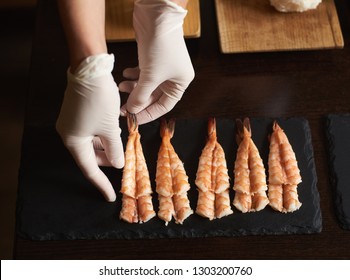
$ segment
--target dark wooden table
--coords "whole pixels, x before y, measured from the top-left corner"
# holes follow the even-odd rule
[[[31,241],[17,237],[14,252],[15,259],[201,259],[350,259],[350,232],[340,228],[335,213],[327,159],[327,143],[325,137],[324,116],[330,113],[350,112],[350,3],[346,0],[335,0],[345,41],[345,48],[341,50],[334,50],[239,54],[225,55],[220,53],[214,5],[213,1],[201,1],[202,27],[202,38],[187,40],[189,50],[196,73],[196,77],[181,101],[171,112],[171,116],[187,118],[215,116],[220,117],[305,117],[310,123],[317,171],[323,221],[323,229],[320,234],[271,236],[252,236],[229,238],[201,238],[179,239],[137,240],[89,240],[67,241]],[[67,66],[67,51],[57,12],[55,1],[39,1],[36,34],[33,47],[30,88],[27,102],[26,125],[43,126],[53,125],[57,117],[65,87],[65,73]],[[137,64],[136,46],[134,42],[109,44],[109,51],[115,54],[117,62],[115,72],[117,83],[121,80],[123,68]]]

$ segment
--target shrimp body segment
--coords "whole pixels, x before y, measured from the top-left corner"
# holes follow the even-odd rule
[[[235,196],[232,204],[239,210],[244,213],[249,212],[259,211],[265,208],[265,207],[269,202],[266,193],[267,187],[265,171],[262,159],[256,146],[251,137],[251,130],[249,120],[247,117],[243,123],[241,120],[237,120],[237,138],[238,148],[234,168],[235,179],[233,188],[235,192]]]
[[[217,140],[216,127],[216,122],[214,118],[208,120],[208,139],[200,157],[195,182],[198,188],[198,198],[196,212],[199,215],[211,220],[229,215],[233,213],[230,205],[229,190],[229,179],[227,167],[224,150]]]
[[[295,155],[291,145],[285,133],[275,121],[273,127],[273,131],[270,138],[270,149],[268,162],[269,166],[269,177],[268,194],[270,202],[270,206],[277,211],[286,213],[298,210],[302,206],[298,198],[297,186],[302,180]]]
[[[173,137],[175,126],[175,120],[171,120],[168,122],[162,118],[160,132],[162,140],[158,154],[156,174],[156,192],[158,193],[159,205],[158,217],[163,220],[164,220],[166,225],[174,218],[176,223],[182,224],[186,218],[193,214],[187,194],[190,187],[184,166],[171,143],[171,138]]]
[[[122,207],[119,218],[129,223],[142,223],[146,222],[155,216],[155,211],[153,210],[152,197],[151,198],[152,190],[147,165],[144,157],[140,140],[140,136],[135,117],[130,114],[127,115],[128,120],[129,136],[126,146],[125,157],[125,165],[123,171],[121,189],[121,193],[123,194],[122,201]]]

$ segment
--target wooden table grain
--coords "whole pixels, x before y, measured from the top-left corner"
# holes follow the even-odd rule
[[[310,122],[318,180],[323,221],[322,233],[309,235],[251,236],[228,238],[223,237],[179,239],[135,240],[77,240],[55,241],[32,241],[16,237],[14,255],[15,259],[350,259],[350,232],[341,229],[335,216],[332,187],[330,182],[324,121],[324,116],[330,113],[350,112],[350,18],[350,3],[346,0],[335,1],[344,38],[345,45],[344,49],[316,51],[236,54],[225,55],[220,52],[214,2],[205,0],[201,2],[202,29],[201,38],[186,40],[196,73],[196,77],[177,106],[172,110],[169,116],[186,118],[215,116],[235,118],[240,117],[304,117]],[[26,120],[25,125],[53,125],[57,117],[61,103],[66,80],[65,73],[68,65],[66,45],[57,12],[55,1],[39,1],[38,7],[37,26],[32,56],[31,79],[27,103]],[[122,69],[137,64],[136,46],[134,42],[108,44],[109,51],[116,55],[116,67],[114,72],[117,82],[122,81]]]

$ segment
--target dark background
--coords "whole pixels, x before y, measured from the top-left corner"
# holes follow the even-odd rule
[[[261,53],[225,55],[220,54],[213,1],[203,0],[201,4],[202,20],[202,37],[198,40],[191,40],[187,42],[197,75],[183,99],[171,112],[171,116],[187,118],[208,116],[225,117],[283,117],[302,116],[307,118],[310,124],[314,149],[323,217],[323,230],[321,234],[314,235],[268,236],[258,236],[229,239],[221,238],[214,238],[182,240],[157,240],[157,242],[134,241],[102,240],[97,243],[93,240],[83,240],[71,242],[35,242],[24,240],[17,240],[17,258],[282,258],[349,258],[350,252],[349,231],[341,230],[335,215],[332,190],[329,180],[329,171],[327,157],[327,147],[324,130],[324,116],[329,113],[346,112],[350,110],[350,50],[348,46],[350,37],[350,3],[345,0],[335,0],[345,42],[345,50],[333,50],[298,52]],[[5,75],[1,94],[2,114],[7,113],[8,125],[15,121],[15,133],[8,127],[5,137],[1,134],[1,141],[8,140],[3,146],[4,178],[12,178],[12,186],[9,182],[3,185],[12,191],[12,203],[10,197],[0,196],[4,201],[11,207],[1,212],[2,217],[14,219],[14,203],[24,103],[23,99],[28,87],[28,67],[30,48],[30,36],[34,19],[33,12],[26,9],[25,16],[17,11],[7,17],[8,23],[0,25],[8,39],[1,41],[1,49],[5,42],[14,41],[13,46],[5,44],[5,55],[0,58],[10,62],[1,63],[2,73],[9,72],[10,67],[20,67],[20,70],[14,71],[11,78]],[[67,66],[64,58],[64,50],[60,49],[64,45],[58,25],[56,13],[46,5],[46,9],[41,11],[41,20],[53,26],[41,26],[41,36],[34,54],[38,72],[32,73],[36,81],[31,87],[32,97],[29,101],[26,122],[33,124],[53,124],[62,97],[60,93],[64,88],[64,70]],[[110,49],[117,57],[116,78],[119,83],[122,69],[137,61],[135,57],[131,58],[129,54],[136,51],[135,44],[129,43],[109,44]],[[39,65],[52,66],[50,74],[56,94],[52,95],[43,88],[37,75],[47,71]],[[29,40],[18,41],[17,39],[27,28]],[[13,219],[11,224],[4,228],[9,230],[8,236],[13,236]],[[14,161],[12,171],[8,170],[10,163],[10,159]],[[56,45],[55,49],[45,49],[46,45]],[[24,54],[28,55],[15,62],[19,58],[18,53]],[[48,104],[46,108],[41,104]]]
[[[25,103],[25,97],[28,91],[30,56],[31,56],[32,40],[35,25],[36,7],[35,0],[2,0],[0,3],[0,115],[0,147],[1,151],[0,172],[0,259],[11,259],[13,246],[15,225],[15,207],[17,184],[17,180],[20,156],[20,149],[22,134]]]

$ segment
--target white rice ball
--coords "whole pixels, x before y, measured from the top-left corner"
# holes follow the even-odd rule
[[[283,12],[303,12],[311,9],[315,9],[321,2],[323,0],[270,0],[271,5],[275,7],[278,11]]]

